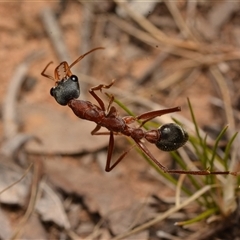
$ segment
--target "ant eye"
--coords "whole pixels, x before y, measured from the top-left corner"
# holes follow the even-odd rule
[[[75,75],[73,75],[70,77],[72,81],[77,82],[78,81],[78,77]]]
[[[156,144],[156,145],[160,150],[167,151],[172,151],[176,150],[182,146],[186,143],[188,139],[188,135],[183,128],[178,125],[174,123],[169,123],[171,124],[165,124],[161,126],[158,130],[160,133],[160,138]]]
[[[50,91],[50,95],[53,96],[54,96],[53,93],[54,88],[51,88]]]

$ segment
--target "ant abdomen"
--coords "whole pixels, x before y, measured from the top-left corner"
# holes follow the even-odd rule
[[[185,144],[188,140],[188,135],[186,131],[180,126],[174,123],[168,123],[170,124],[165,124],[158,128],[160,135],[159,141],[157,141],[156,145],[160,150],[165,151],[172,151],[176,150]]]

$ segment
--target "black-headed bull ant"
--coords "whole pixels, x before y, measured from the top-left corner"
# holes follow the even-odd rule
[[[78,77],[72,73],[70,69],[88,54],[99,49],[103,49],[102,46],[91,50],[78,58],[72,63],[70,65],[65,61],[61,63],[55,68],[54,77],[45,73],[46,70],[52,62],[47,65],[42,72],[41,75],[54,81],[55,81],[55,87],[51,88],[50,93],[60,105],[68,105],[73,111],[76,116],[83,119],[95,122],[97,125],[91,133],[93,135],[110,135],[107,159],[105,170],[108,172],[112,170],[126,155],[132,148],[126,151],[111,165],[111,161],[114,145],[114,135],[124,135],[132,138],[137,146],[161,169],[166,173],[189,174],[198,175],[221,174],[235,174],[228,171],[222,172],[221,171],[213,172],[206,170],[195,171],[181,170],[170,170],[165,167],[154,157],[141,140],[144,139],[151,143],[155,144],[161,151],[173,151],[184,145],[188,139],[188,134],[178,125],[174,123],[165,124],[161,126],[156,130],[144,131],[141,127],[147,122],[159,116],[170,113],[181,111],[180,107],[171,108],[147,112],[135,117],[131,116],[119,117],[116,108],[112,104],[114,100],[114,96],[111,96],[107,108],[105,106],[101,98],[96,93],[96,91],[102,91],[102,89],[108,89],[113,85],[114,81],[108,85],[101,84],[95,87],[90,88],[89,92],[99,104],[98,106],[88,101],[81,100],[77,100],[80,94],[80,89],[78,79]],[[128,125],[138,120],[142,121],[139,127],[135,128]],[[109,132],[99,132],[102,126],[109,130]]]

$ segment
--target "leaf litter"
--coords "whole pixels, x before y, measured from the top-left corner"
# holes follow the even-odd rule
[[[39,3],[33,7],[31,3],[12,3],[0,5],[2,33],[1,42],[2,50],[0,56],[2,64],[0,98],[2,103],[7,99],[6,94],[10,79],[19,65],[26,67],[21,76],[21,82],[27,74],[38,79],[38,84],[29,92],[18,89],[9,93],[15,100],[14,104],[7,104],[11,111],[11,119],[0,124],[0,130],[2,134],[2,149],[0,167],[0,191],[17,182],[14,186],[8,189],[0,195],[1,209],[0,238],[5,239],[16,236],[28,239],[38,238],[45,239],[65,237],[71,239],[81,239],[87,237],[94,239],[110,239],[114,236],[125,232],[153,218],[158,214],[157,209],[150,205],[153,194],[165,199],[174,195],[174,191],[163,186],[159,176],[148,172],[149,168],[137,152],[132,151],[119,167],[118,174],[110,173],[106,175],[94,161],[83,163],[87,155],[94,159],[94,154],[106,149],[108,142],[107,137],[91,136],[92,124],[76,118],[68,109],[58,106],[49,95],[49,90],[54,83],[42,80],[40,73],[49,61],[60,62],[56,55],[67,59],[73,59],[79,55],[79,45],[89,49],[93,46],[106,46],[106,51],[94,55],[87,65],[85,74],[92,75],[101,82],[107,83],[116,78],[116,87],[125,92],[129,91],[129,95],[138,95],[164,105],[182,105],[182,115],[188,116],[186,109],[186,96],[193,98],[192,102],[196,107],[196,114],[201,125],[208,124],[214,119],[210,125],[224,124],[220,111],[214,112],[210,103],[213,95],[218,96],[211,78],[205,72],[204,66],[212,64],[219,65],[222,72],[228,81],[232,96],[232,106],[239,110],[239,70],[238,66],[239,52],[230,50],[239,48],[239,2],[198,2],[186,1],[175,3],[152,3],[148,10],[141,13],[136,4],[133,13],[131,3],[125,7],[117,0],[103,5],[99,8],[84,1],[65,3]],[[165,219],[164,223],[159,223],[125,239],[154,239],[161,235],[164,239],[191,238],[191,231],[173,227],[173,222]],[[51,40],[46,34],[47,23],[42,21],[43,12],[53,15],[65,41],[66,52],[59,54],[54,46],[63,39],[54,39],[53,33]],[[207,226],[204,233],[193,230],[195,239],[212,239],[218,230],[227,239],[237,239],[238,233],[234,224],[229,227],[220,226],[213,233]],[[182,36],[192,38],[182,21],[181,16],[188,18],[190,31],[200,40],[204,47],[195,42],[182,41]],[[95,27],[92,33],[88,28],[80,28],[79,21],[83,24],[91,19],[85,10],[95,9],[94,18]],[[136,113],[149,110],[134,101],[134,96],[125,102]],[[32,60],[31,65],[26,64],[26,57],[42,50],[46,53],[40,58]],[[19,232],[17,231],[32,199],[32,212]],[[41,165],[38,175],[31,170],[24,175],[26,170],[31,163]],[[82,97],[93,101],[86,91],[89,87],[86,80],[82,84]],[[170,161],[170,156],[160,153],[158,158],[166,165]],[[130,145],[116,141],[117,151],[121,152]],[[158,28],[148,29],[145,20],[149,18]],[[194,82],[190,76],[192,72],[187,69],[199,71]],[[143,20],[141,27],[132,22],[129,18]],[[118,13],[120,7],[125,13],[125,17],[119,18]],[[91,41],[80,37],[79,30],[82,36],[91,36]],[[11,133],[6,135],[6,123]],[[74,213],[68,209],[77,209]],[[176,10],[180,11],[181,15],[177,15]],[[129,51],[134,48],[134,55]],[[230,229],[227,236],[225,229]],[[154,154],[158,155],[158,151],[154,150]],[[81,69],[76,67],[76,73]],[[116,97],[121,99],[120,93]]]

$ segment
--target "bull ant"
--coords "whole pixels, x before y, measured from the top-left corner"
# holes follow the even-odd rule
[[[45,73],[51,62],[45,67],[41,74],[41,75],[54,81],[55,81],[55,86],[51,88],[50,93],[60,105],[68,105],[77,117],[94,122],[97,124],[90,134],[95,135],[109,135],[109,144],[105,171],[110,172],[126,155],[132,148],[126,151],[111,165],[111,161],[114,147],[114,135],[124,135],[132,138],[136,145],[165,173],[187,174],[198,175],[221,174],[231,174],[236,175],[236,173],[227,171],[213,171],[205,170],[195,171],[168,169],[159,162],[151,153],[141,140],[144,139],[151,143],[156,145],[161,151],[173,151],[183,146],[188,141],[188,134],[182,127],[174,123],[165,124],[161,126],[156,130],[152,130],[146,131],[141,128],[145,123],[161,115],[182,111],[180,107],[171,108],[147,112],[135,117],[131,116],[119,117],[116,108],[112,104],[114,100],[114,96],[110,96],[110,100],[106,108],[101,98],[96,93],[96,91],[102,91],[102,89],[108,89],[113,85],[114,81],[108,85],[101,84],[97,86],[90,88],[89,93],[94,97],[98,104],[98,106],[88,101],[80,100],[76,99],[80,96],[80,88],[77,75],[72,74],[70,69],[88,54],[99,49],[104,49],[101,47],[97,47],[77,58],[74,62],[69,65],[66,61],[62,62],[55,68],[54,77]],[[130,124],[137,121],[141,121],[140,126],[136,128],[130,126]],[[102,127],[106,128],[109,132],[98,132]]]

